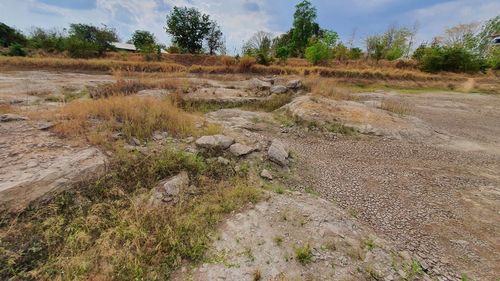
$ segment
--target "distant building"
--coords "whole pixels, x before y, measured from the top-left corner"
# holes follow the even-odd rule
[[[492,40],[493,44],[500,45],[500,33],[497,33],[491,36],[492,38]]]
[[[127,43],[113,42],[110,44],[115,47],[117,50],[131,52],[135,52],[137,51],[136,47],[132,44]]]

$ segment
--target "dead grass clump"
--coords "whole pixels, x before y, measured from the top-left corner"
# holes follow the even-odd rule
[[[339,85],[334,79],[330,79],[318,77],[308,78],[305,83],[310,90],[312,95],[325,97],[336,100],[360,100],[349,88]]]
[[[14,111],[13,107],[9,104],[0,104],[0,114],[4,114],[14,112]]]
[[[233,57],[229,56],[222,56],[221,59],[222,64],[228,68],[233,66],[237,64],[237,60]]]
[[[243,105],[242,108],[246,110],[259,111],[271,112],[278,109],[292,101],[294,95],[290,93],[286,94],[273,95],[268,98],[267,99]]]
[[[240,71],[247,72],[249,72],[253,65],[254,66],[256,63],[256,59],[252,57],[244,56],[246,57],[242,57],[239,61],[239,67]]]
[[[195,128],[196,117],[183,111],[177,107],[168,99],[161,100],[149,97],[133,97],[115,96],[104,99],[75,101],[66,105],[55,112],[54,117],[58,122],[54,129],[55,132],[65,137],[80,136],[88,136],[90,131],[95,131],[108,136],[115,131],[121,132],[127,138],[135,137],[144,140],[148,139],[155,130],[166,131],[174,135],[180,136],[195,135],[197,131]]]
[[[119,95],[130,95],[135,94],[141,90],[152,89],[177,89],[186,86],[187,82],[182,79],[123,79],[119,78],[115,83],[107,84],[100,85],[89,89],[89,96],[94,99],[98,98],[102,98]]]
[[[46,97],[51,95],[52,93],[51,91],[47,90],[32,90],[25,93],[28,95],[38,97]]]
[[[401,115],[406,115],[410,113],[411,113],[411,105],[405,101],[393,99],[387,98],[389,99],[386,99],[382,100],[380,108],[387,111]]]

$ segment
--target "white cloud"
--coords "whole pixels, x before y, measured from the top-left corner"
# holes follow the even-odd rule
[[[478,0],[460,0],[456,1],[446,2],[415,10],[403,16],[408,17],[420,23],[420,29],[417,38],[420,41],[430,41],[435,37],[441,35],[445,29],[461,23],[467,23],[480,21],[481,22],[485,21],[498,15],[500,8],[500,1]]]

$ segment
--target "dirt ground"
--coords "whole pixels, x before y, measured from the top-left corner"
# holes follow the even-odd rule
[[[377,92],[363,94],[363,103],[331,103],[328,108],[310,107],[324,112],[299,111],[305,116],[335,118],[335,113],[350,108],[370,114],[357,120],[380,134],[346,136],[324,135],[302,127],[287,129],[270,113],[224,110],[207,114],[207,119],[219,122],[236,137],[258,143],[262,153],[267,142],[277,138],[290,147],[294,162],[289,169],[270,166],[276,181],[285,183],[287,188],[317,194],[320,199],[291,192],[274,197],[230,218],[221,228],[220,240],[214,239],[215,254],[226,248],[225,258],[190,270],[194,277],[213,276],[215,280],[222,273],[238,278],[250,279],[258,268],[264,277],[276,278],[281,271],[292,270],[292,278],[324,280],[339,272],[361,279],[371,278],[357,272],[361,266],[365,273],[373,271],[372,265],[376,267],[377,260],[365,260],[368,251],[363,251],[363,258],[346,263],[341,256],[352,250],[340,247],[338,256],[321,247],[327,244],[326,235],[316,235],[325,230],[315,222],[324,220],[334,221],[336,239],[351,236],[351,244],[359,244],[367,237],[374,237],[380,243],[379,257],[385,257],[393,252],[416,256],[425,271],[441,280],[459,280],[463,273],[475,280],[498,280],[500,268],[500,97],[491,95],[439,92],[411,93]],[[71,167],[94,167],[94,163],[104,163],[105,157],[91,148],[69,146],[30,120],[0,123],[0,162],[0,199],[6,199],[6,190],[27,185],[33,187],[45,180],[44,171],[51,171],[50,182],[56,182],[77,176]],[[48,91],[60,94],[66,91],[80,91],[86,86],[113,81],[109,75],[30,71],[0,73],[0,104],[19,106],[37,105],[45,99],[35,93]],[[306,242],[313,243],[314,262],[307,268],[296,263],[293,268],[269,255],[283,255]],[[210,95],[210,99],[220,92],[226,98],[246,98],[232,82],[212,82],[213,90],[203,90],[191,95]],[[384,111],[376,105],[388,97],[411,105],[411,110],[403,116]],[[278,214],[289,207],[297,214],[306,215],[303,226],[297,227],[298,221],[280,222]],[[272,240],[282,232],[291,234],[283,243],[287,247],[278,247]],[[385,280],[400,280],[404,273],[384,271]],[[391,131],[373,126],[383,126],[381,119],[391,120]],[[257,245],[250,256],[244,245]],[[382,271],[392,267],[382,258]],[[367,116],[379,116],[372,125]],[[404,124],[404,134],[394,131]],[[231,236],[241,236],[237,244]],[[227,267],[236,262],[240,267]],[[54,189],[60,185],[48,185]],[[60,163],[69,163],[61,168]]]

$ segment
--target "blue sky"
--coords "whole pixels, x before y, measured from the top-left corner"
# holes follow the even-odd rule
[[[298,0],[136,0],[0,0],[0,21],[26,32],[34,26],[63,28],[74,22],[97,24],[105,24],[116,28],[123,42],[127,40],[135,29],[144,29],[152,31],[162,43],[169,44],[170,39],[163,29],[166,15],[173,6],[186,6],[195,7],[210,15],[219,22],[225,34],[229,53],[239,53],[243,41],[249,38],[255,31],[262,30],[277,34],[287,31],[291,26],[294,7]],[[418,25],[417,41],[428,41],[441,34],[444,29],[458,24],[476,21],[481,22],[500,14],[500,1],[496,0],[349,0],[311,0],[318,10],[318,21],[323,28],[336,30],[344,42],[354,39],[354,44],[362,46],[364,38],[368,35],[381,32],[390,25],[409,26]]]

